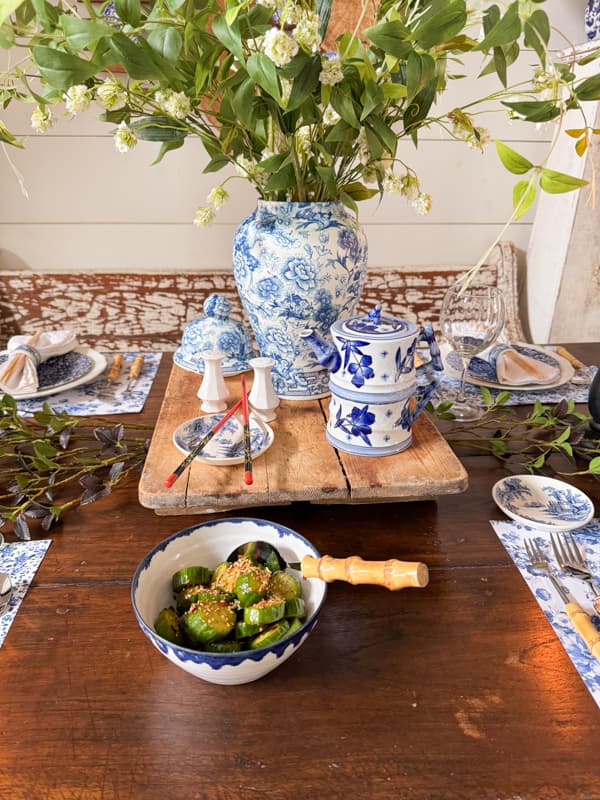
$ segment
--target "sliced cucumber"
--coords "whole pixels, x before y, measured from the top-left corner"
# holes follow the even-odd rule
[[[184,642],[177,614],[172,607],[163,608],[155,622],[154,627],[157,634],[171,643],[183,646]]]
[[[174,592],[177,593],[189,586],[200,585],[208,585],[211,580],[212,574],[211,570],[204,566],[190,566],[177,571],[172,575],[172,587]]]
[[[235,587],[235,593],[239,602],[242,607],[253,605],[266,596],[269,585],[269,578],[264,570],[254,570],[241,576],[236,580]]]
[[[291,624],[286,620],[281,620],[253,638],[250,643],[250,649],[256,649],[273,644],[287,635]]]
[[[289,629],[287,633],[288,636],[294,633],[304,625],[304,621],[297,617],[290,620],[290,625]]]
[[[302,589],[300,581],[293,575],[287,572],[279,571],[271,575],[268,592],[270,596],[286,599],[295,598],[300,598],[302,595]]]
[[[235,635],[236,639],[243,639],[255,636],[263,630],[263,626],[251,623],[247,623],[242,620],[237,622],[235,628]]]
[[[306,614],[304,599],[300,598],[291,598],[285,601],[285,612],[284,616],[287,618],[292,617],[304,617]]]
[[[243,621],[247,623],[262,625],[273,623],[281,619],[285,613],[285,600],[276,598],[263,600],[259,603],[245,608],[243,612]]]
[[[236,619],[235,611],[229,605],[209,600],[203,600],[195,604],[192,609],[182,616],[180,622],[184,636],[194,645],[204,645],[211,642],[226,638],[235,627]]]
[[[208,652],[223,653],[237,652],[241,650],[241,645],[236,641],[214,641],[206,644],[204,649]]]

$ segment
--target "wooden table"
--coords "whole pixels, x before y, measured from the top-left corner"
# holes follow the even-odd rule
[[[341,556],[357,553],[372,560],[394,557],[427,562],[432,577],[429,588],[392,593],[380,588],[332,584],[316,631],[293,658],[258,683],[228,687],[204,683],[176,668],[152,648],[135,621],[130,602],[130,579],[139,561],[158,541],[205,516],[160,517],[139,505],[133,481],[97,503],[71,512],[52,534],[53,541],[0,652],[0,800],[283,800],[352,799],[359,800],[589,800],[600,797],[599,710],[488,522],[502,517],[489,492],[504,470],[490,456],[465,457],[470,483],[467,492],[425,502],[350,506],[294,505],[251,509],[248,515],[275,520],[303,533],[324,553]],[[142,418],[155,419],[170,370],[170,359],[165,359]],[[599,363],[599,346],[570,347],[581,359]],[[580,482],[600,509],[600,485],[588,479]]]

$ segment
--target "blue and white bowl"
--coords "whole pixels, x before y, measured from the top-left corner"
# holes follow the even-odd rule
[[[301,535],[284,526],[265,520],[235,517],[203,522],[180,531],[158,544],[144,558],[136,570],[132,581],[131,596],[134,613],[141,628],[152,644],[172,663],[194,676],[211,683],[232,685],[252,682],[266,675],[287,660],[304,643],[315,626],[326,595],[326,583],[319,579],[302,579],[303,596],[308,614],[302,627],[292,635],[272,645],[259,649],[226,654],[203,652],[175,645],[158,635],[154,629],[154,622],[163,608],[173,604],[171,581],[173,573],[188,565],[204,565],[212,568],[226,559],[231,552],[244,542],[260,540],[273,544],[287,562],[300,562],[305,555],[319,557],[318,551]]]

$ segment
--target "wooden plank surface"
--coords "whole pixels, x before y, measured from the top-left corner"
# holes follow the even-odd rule
[[[327,399],[320,401],[282,401],[272,426],[275,436],[273,445],[253,463],[253,485],[245,486],[243,479],[243,465],[213,466],[196,460],[169,490],[164,485],[165,479],[184,457],[172,442],[172,433],[180,424],[201,414],[197,393],[201,378],[174,365],[172,370],[139,487],[139,503],[161,515],[192,513],[206,513],[257,506],[283,505],[296,501],[319,503],[391,502],[430,499],[439,495],[462,492],[468,487],[466,470],[426,415],[421,415],[414,427],[414,443],[409,449],[397,455],[380,458],[358,457],[339,452],[328,443],[325,436]],[[239,397],[239,378],[227,378],[231,404]]]

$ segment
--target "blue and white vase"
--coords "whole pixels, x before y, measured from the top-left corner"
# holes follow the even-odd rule
[[[352,315],[357,306],[367,273],[367,244],[364,232],[352,214],[339,202],[313,203],[280,202],[259,200],[256,210],[241,222],[234,237],[233,254],[234,275],[239,295],[262,356],[274,359],[272,378],[278,396],[287,399],[313,399],[329,395],[329,373],[317,360],[310,345],[300,335],[308,327],[327,337],[331,326],[338,318]]]

